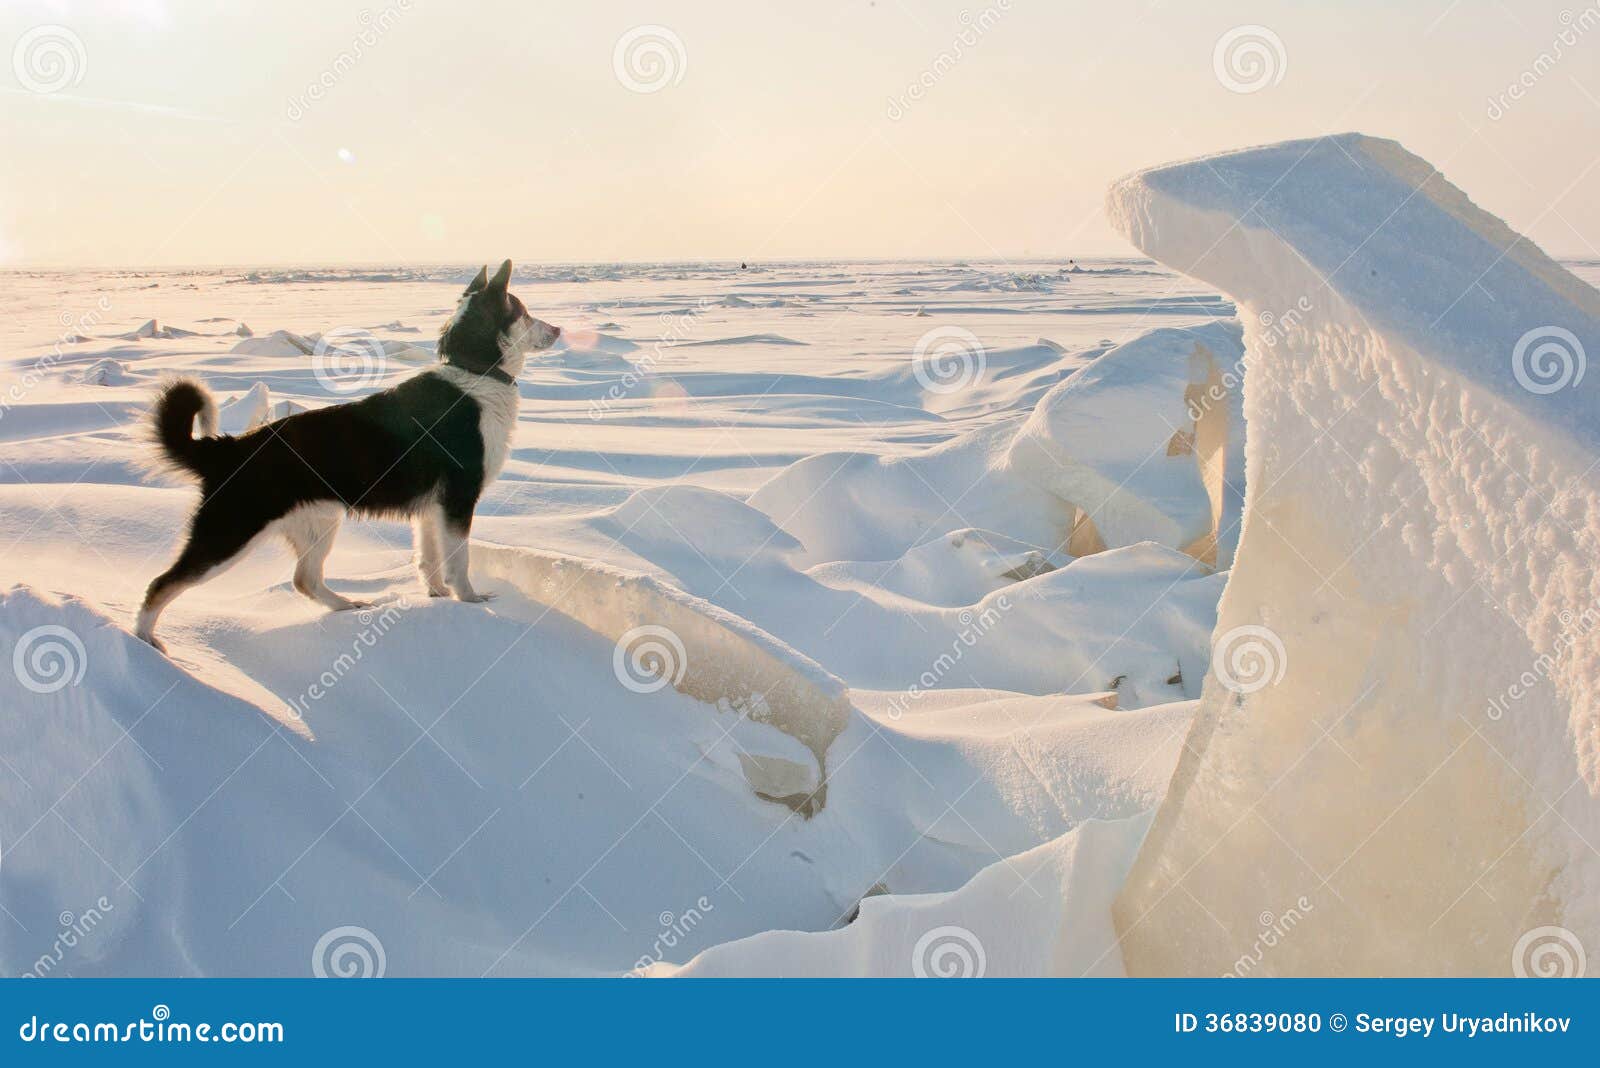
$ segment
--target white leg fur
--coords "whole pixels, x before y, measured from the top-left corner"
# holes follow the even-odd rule
[[[166,646],[154,636],[154,630],[162,612],[176,597],[209,577],[209,572],[187,582],[175,583],[165,589],[153,600],[144,605],[138,613],[135,630],[136,636],[161,652],[166,653]]]
[[[427,506],[414,518],[414,533],[418,570],[430,597],[447,596],[450,591],[445,579],[443,552],[440,529],[440,514],[437,506]]]
[[[444,521],[441,513],[437,520],[444,556],[444,569],[446,584],[458,600],[475,603],[490,600],[489,596],[478,594],[472,587],[469,577],[470,550],[468,538],[453,530],[450,524]]]
[[[333,610],[344,610],[363,607],[363,603],[350,600],[329,589],[324,580],[323,569],[343,517],[343,510],[335,504],[320,504],[297,508],[278,522],[277,527],[283,533],[298,556],[293,582],[296,589],[309,598]]]

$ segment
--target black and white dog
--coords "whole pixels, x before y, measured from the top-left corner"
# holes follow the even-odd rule
[[[322,569],[344,515],[407,517],[414,521],[418,566],[429,594],[474,602],[485,600],[469,583],[468,537],[477,500],[505,464],[516,422],[519,394],[515,381],[528,353],[551,347],[560,329],[531,317],[520,300],[507,291],[513,264],[506,260],[491,279],[485,267],[468,286],[438,342],[440,365],[359,401],[294,414],[237,436],[217,435],[217,409],[208,391],[190,379],[167,384],[151,412],[152,430],[165,467],[197,480],[202,494],[178,560],[150,584],[137,619],[137,636],[162,650],[153,630],[161,613],[175,597],[235,561],[254,540],[271,530],[284,534],[298,557],[293,582],[299,592],[334,611],[362,606],[327,588]],[[197,416],[202,436],[193,436]]]

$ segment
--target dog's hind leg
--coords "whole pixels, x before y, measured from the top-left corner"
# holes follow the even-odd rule
[[[414,526],[418,569],[430,597],[447,597],[450,591],[445,579],[443,550],[440,529],[442,517],[438,506],[431,504],[424,507],[414,518]]]
[[[177,560],[165,571],[150,583],[138,614],[135,631],[138,637],[164,652],[166,647],[153,635],[160,614],[176,597],[220,571],[237,558],[263,528],[243,523],[223,509],[203,503],[191,521],[188,539]]]
[[[343,513],[342,506],[329,502],[300,506],[279,521],[279,528],[297,555],[293,583],[296,590],[316,602],[335,611],[366,607],[365,603],[350,600],[332,591],[324,581],[324,565],[339,529]]]

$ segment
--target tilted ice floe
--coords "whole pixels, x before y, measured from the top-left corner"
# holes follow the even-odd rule
[[[313,354],[316,345],[313,340],[287,330],[277,330],[267,335],[257,337],[247,334],[240,335],[243,339],[235,345],[230,351],[237,354],[263,356],[300,356]]]
[[[616,643],[618,675],[648,687],[657,678],[682,692],[746,719],[774,727],[798,741],[815,761],[814,767],[780,754],[744,754],[743,769],[759,797],[786,803],[809,815],[825,804],[827,749],[849,721],[850,709],[844,684],[813,661],[742,618],[650,576],[561,555],[511,547],[483,545],[474,550],[474,565],[486,574],[510,582],[526,594]]]
[[[82,381],[87,384],[106,386],[127,384],[131,380],[125,364],[115,359],[105,358],[96,361],[80,373]]]
[[[1124,179],[1109,194],[1110,216],[1141,250],[1235,297],[1245,324],[1249,494],[1236,567],[1222,602],[1204,701],[1169,794],[1117,906],[1121,948],[1131,973],[1221,975],[1244,961],[1265,974],[1505,974],[1526,968],[1541,936],[1600,948],[1600,608],[1599,381],[1584,375],[1586,352],[1600,351],[1600,295],[1452,187],[1433,167],[1390,141],[1347,135],[1255,149],[1156,169]],[[1305,918],[1256,960],[1264,919],[1293,907]]]
[[[257,381],[243,394],[224,400],[218,405],[217,428],[220,433],[232,435],[241,435],[267,422],[270,417],[272,406],[269,388],[266,383]]]
[[[196,336],[195,332],[180,328],[161,325],[156,319],[150,319],[131,331],[113,336],[125,340],[173,340]]]

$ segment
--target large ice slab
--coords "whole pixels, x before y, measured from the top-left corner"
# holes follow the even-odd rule
[[[1587,351],[1600,351],[1600,295],[1475,204],[1424,161],[1392,142],[1347,135],[1264,147],[1155,169],[1122,180],[1108,196],[1111,218],[1145,253],[1219,288],[1237,301],[1246,332],[1247,506],[1234,573],[1223,599],[1203,704],[1166,800],[1116,907],[1122,956],[1133,974],[1447,974],[1506,975],[1600,946],[1600,582],[1595,573],[1600,527],[1600,379],[1584,375]],[[1291,907],[1303,918],[1287,933],[1270,929]]]

